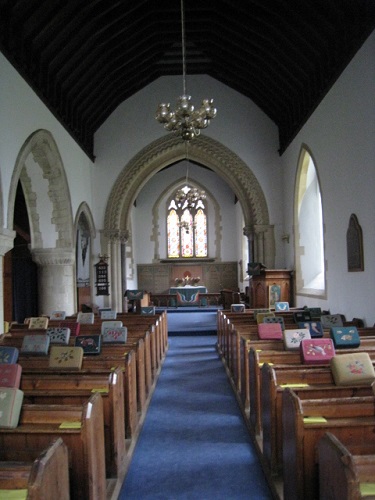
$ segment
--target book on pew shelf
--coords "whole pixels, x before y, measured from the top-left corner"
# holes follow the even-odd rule
[[[236,312],[243,313],[245,310],[245,305],[243,304],[231,304],[231,312]]]
[[[271,312],[263,313],[258,313],[256,317],[256,320],[258,325],[263,323],[264,322],[264,318],[269,317],[274,317],[275,315],[275,313],[270,311]]]
[[[330,327],[330,336],[334,343],[336,349],[347,348],[354,348],[360,346],[360,337],[357,328],[354,326],[350,326],[346,327]]]
[[[23,401],[24,393],[19,388],[0,387],[0,428],[17,428],[19,421],[20,413]]]
[[[100,318],[106,320],[115,320],[117,316],[117,311],[113,310],[104,310],[100,311]]]
[[[61,327],[65,327],[70,329],[70,334],[71,336],[75,336],[79,335],[80,329],[80,323],[66,320],[59,323],[60,328]]]
[[[19,349],[15,347],[7,346],[0,346],[0,362],[1,364],[8,363],[10,364],[15,363],[18,361],[19,353]]]
[[[304,364],[329,364],[331,359],[335,354],[335,350],[333,342],[331,338],[317,338],[313,339],[308,339],[302,340],[300,344],[301,360]]]
[[[304,322],[311,321],[311,315],[309,310],[304,310],[302,311],[297,311],[293,313],[294,322],[297,324],[301,323],[299,322]]]
[[[280,323],[261,323],[259,324],[258,325],[258,335],[260,339],[268,339],[281,340],[283,339],[282,330]]]
[[[286,350],[296,350],[300,349],[300,344],[302,340],[307,339],[311,339],[310,331],[306,328],[300,328],[296,329],[285,329],[283,332],[283,336],[284,346]]]
[[[338,355],[333,357],[330,362],[331,369],[335,384],[339,386],[352,385],[371,385],[375,380],[375,371],[369,353],[360,351],[356,353],[347,353]]]
[[[265,316],[263,320],[264,323],[279,323],[283,331],[285,328],[285,324],[284,319],[282,316]]]
[[[57,311],[52,311],[51,315],[50,316],[50,320],[58,321],[59,320],[65,320],[66,316],[66,311],[59,311],[55,310]]]
[[[141,315],[155,315],[155,310],[156,310],[155,306],[142,306],[141,309]]]
[[[49,318],[47,317],[31,317],[29,320],[28,324],[29,329],[47,329],[49,321]]]
[[[70,329],[66,327],[49,327],[46,332],[48,336],[49,334],[50,340],[50,344],[62,344],[67,345],[69,344],[70,334]]]
[[[24,354],[47,355],[49,350],[50,342],[50,337],[46,334],[31,334],[24,336],[21,348],[21,353]]]
[[[289,302],[275,302],[275,311],[289,311]]]
[[[321,316],[321,321],[324,329],[325,328],[330,328],[334,326],[343,326],[343,320],[341,315],[339,314],[327,314]]]
[[[102,339],[100,334],[93,334],[89,335],[80,335],[75,338],[75,346],[82,348],[84,355],[91,355],[100,354],[101,350],[101,341]]]
[[[105,343],[114,343],[121,344],[126,343],[127,337],[127,327],[122,327],[114,328],[109,327],[105,328],[102,334],[102,342]]]
[[[72,346],[59,346],[55,345],[50,347],[49,364],[50,369],[81,369],[83,358],[83,351],[82,347]]]
[[[123,327],[123,325],[122,321],[118,320],[114,320],[110,321],[103,321],[101,325],[101,334],[103,334],[105,329],[110,328],[119,328]]]
[[[311,338],[322,338],[323,336],[323,327],[321,322],[319,321],[307,321],[303,322],[299,322],[298,324],[299,328],[305,328],[309,329]]]
[[[6,387],[19,388],[21,379],[22,369],[21,365],[16,363],[11,364],[0,364],[0,387]]]
[[[79,312],[77,316],[77,322],[83,324],[94,324],[94,318],[95,320],[94,313],[92,312]]]

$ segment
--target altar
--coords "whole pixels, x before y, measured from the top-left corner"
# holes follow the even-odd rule
[[[204,286],[200,286],[184,285],[186,286],[174,287],[170,287],[169,294],[177,296],[177,292],[178,292],[181,300],[179,301],[172,299],[170,304],[173,306],[193,306],[206,305],[206,298],[196,300],[198,292],[203,294],[207,293],[207,288]]]

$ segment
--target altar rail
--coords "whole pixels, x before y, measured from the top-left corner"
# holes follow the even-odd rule
[[[176,302],[176,294],[158,294],[150,293],[150,300],[151,304],[157,307],[177,307]],[[199,307],[217,306],[220,305],[221,293],[199,293]]]

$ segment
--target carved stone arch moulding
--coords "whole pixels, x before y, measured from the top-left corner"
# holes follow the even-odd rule
[[[137,195],[149,178],[163,168],[171,163],[185,158],[185,144],[181,139],[171,134],[158,139],[143,149],[126,165],[114,184],[109,199],[105,215],[105,231],[118,230],[126,230],[129,225],[129,221],[132,205]],[[242,207],[246,226],[257,225],[269,225],[269,219],[268,210],[264,194],[256,178],[250,169],[240,158],[227,148],[211,138],[204,136],[200,136],[189,143],[189,159],[198,162],[210,168],[220,176],[231,188],[236,195]],[[122,224],[128,226],[123,228]]]
[[[73,248],[73,220],[71,206],[70,193],[62,160],[55,141],[51,133],[46,130],[38,130],[31,134],[23,145],[18,155],[12,176],[8,206],[8,227],[13,227],[14,207],[18,181],[21,180],[30,216],[30,221],[31,239],[33,248],[42,247],[42,240],[36,204],[30,202],[33,198],[34,194],[31,190],[31,184],[28,180],[25,167],[25,163],[29,155],[32,155],[33,159],[42,169],[43,177],[48,180],[48,194],[51,200],[53,207],[53,218],[58,236],[56,243],[56,248]]]

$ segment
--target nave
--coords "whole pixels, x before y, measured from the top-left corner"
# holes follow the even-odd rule
[[[272,497],[224,368],[215,348],[217,338],[213,335],[169,336],[169,347],[132,459],[128,472],[119,496],[120,500],[131,499],[179,499],[268,499]]]

